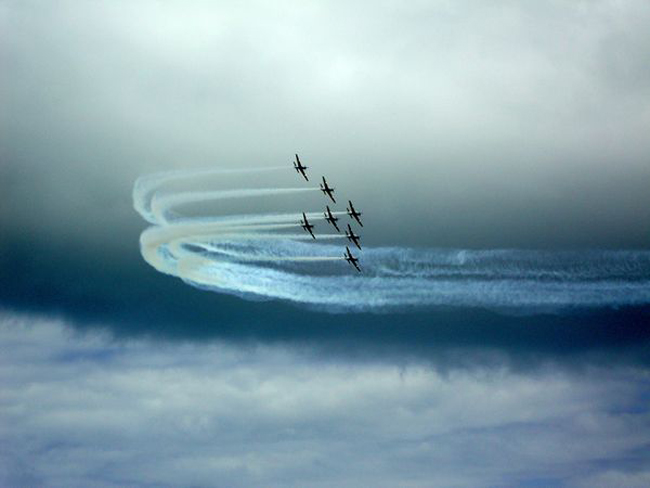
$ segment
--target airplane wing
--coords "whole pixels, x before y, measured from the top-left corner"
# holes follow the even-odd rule
[[[361,268],[357,265],[358,259],[353,256],[348,246],[346,246],[346,252],[344,255],[345,260],[357,269],[358,272],[361,272]]]

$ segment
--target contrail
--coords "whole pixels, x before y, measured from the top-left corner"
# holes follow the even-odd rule
[[[343,246],[326,243],[344,238],[344,234],[318,234],[315,243],[309,234],[295,232],[302,216],[301,212],[278,214],[260,212],[246,215],[226,215],[204,218],[177,216],[169,218],[171,209],[186,204],[226,198],[272,198],[276,196],[317,190],[317,188],[280,188],[236,189],[202,192],[161,190],[166,184],[182,182],[188,183],[206,174],[251,173],[275,170],[280,168],[261,168],[242,170],[212,170],[208,172],[169,173],[147,176],[136,181],[134,188],[134,208],[152,225],[141,234],[140,243],[144,259],[158,271],[175,276],[196,287],[251,298],[269,298],[286,300],[330,310],[385,311],[422,307],[455,306],[516,310],[558,310],[566,308],[641,305],[650,303],[650,251],[600,251],[560,252],[509,250],[412,249],[399,247],[369,248],[359,252],[363,273],[357,274],[343,259]],[[324,220],[323,212],[305,212],[310,220]],[[342,216],[346,212],[332,212]]]

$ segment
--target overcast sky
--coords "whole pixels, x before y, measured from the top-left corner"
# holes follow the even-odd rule
[[[377,225],[369,226],[366,237],[374,242],[463,247],[650,247],[650,141],[646,134],[650,121],[650,44],[648,3],[641,1],[554,2],[254,2],[0,2],[3,43],[0,47],[2,118],[3,221],[13,229],[27,225],[63,236],[79,226],[107,236],[136,216],[121,206],[136,176],[156,170],[189,167],[286,164],[299,151],[317,174],[325,174],[345,193],[355,195]]]
[[[647,371],[606,366],[579,372],[551,367],[525,374],[502,368],[472,368],[442,372],[417,363],[402,367],[381,361],[348,363],[319,358],[281,347],[236,348],[222,344],[164,345],[143,341],[116,342],[99,333],[71,334],[62,321],[4,314],[0,316],[0,376],[3,386],[0,480],[3,486],[100,487],[124,486],[267,487],[367,487],[495,486],[644,487],[650,480],[647,447],[650,443],[650,414],[647,403]]]
[[[296,151],[317,178],[322,174],[364,211],[364,244],[469,249],[600,249],[650,249],[650,4],[644,0],[575,2],[383,1],[164,2],[150,1],[0,1],[0,408],[0,486],[247,486],[413,486],[509,486],[641,487],[650,484],[648,386],[650,308],[640,306],[504,316],[495,310],[439,309],[397,314],[328,314],[275,301],[257,302],[199,290],[155,271],[141,258],[138,239],[146,224],[132,207],[132,184],[142,174],[177,169],[287,165],[287,172],[270,176],[279,187],[301,183],[289,167]],[[639,287],[650,281],[643,259],[613,270]],[[260,187],[270,181],[242,177],[240,186]],[[227,211],[249,210],[244,202],[227,202]]]

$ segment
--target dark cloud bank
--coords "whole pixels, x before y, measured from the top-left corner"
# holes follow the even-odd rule
[[[147,336],[167,340],[224,340],[234,342],[259,342],[306,346],[329,353],[363,357],[418,357],[431,360],[444,357],[453,358],[461,350],[479,352],[475,358],[491,359],[490,353],[522,364],[539,360],[573,361],[587,358],[648,364],[650,342],[650,307],[561,310],[553,313],[516,315],[487,310],[440,308],[410,313],[376,314],[372,313],[330,314],[275,301],[248,301],[235,297],[197,290],[172,277],[162,276],[144,263],[136,249],[121,256],[97,256],[93,250],[81,249],[69,244],[40,243],[24,240],[3,247],[2,258],[3,279],[0,302],[4,307],[47,315],[56,314],[69,318],[80,328],[107,327],[118,336],[129,337]],[[462,355],[454,359],[462,362]]]

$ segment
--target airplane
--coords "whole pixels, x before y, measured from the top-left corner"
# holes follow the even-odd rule
[[[359,225],[363,227],[363,225],[360,220],[359,216],[363,214],[362,213],[355,210],[352,203],[349,199],[348,204],[349,202],[349,208],[346,208],[348,215],[359,223]]]
[[[293,164],[294,164],[294,169],[305,178],[306,181],[309,181],[305,171],[308,167],[301,164],[298,154],[295,154],[296,160]]]
[[[301,227],[311,235],[313,239],[317,239],[316,238],[312,230],[314,227],[314,225],[309,223],[306,216],[304,212],[301,214],[303,215],[303,219],[301,221]]]
[[[354,243],[360,250],[361,248],[359,239],[360,237],[361,236],[354,234],[349,224],[347,224],[347,229],[345,232],[347,239]]]
[[[337,202],[336,201],[333,196],[334,188],[330,188],[327,183],[324,176],[322,179],[323,183],[320,184],[320,188],[322,192],[328,196],[335,203]]]
[[[358,272],[361,272],[361,270],[357,263],[359,259],[353,256],[350,251],[348,246],[346,246],[346,252],[344,255],[344,259],[349,263],[356,268]]]
[[[330,206],[326,206],[326,212],[324,212],[325,218],[326,221],[330,223],[336,228],[337,232],[341,232],[337,224],[335,223],[340,219],[333,215],[329,207]]]

